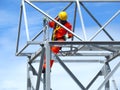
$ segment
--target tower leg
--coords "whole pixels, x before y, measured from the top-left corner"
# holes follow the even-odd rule
[[[27,66],[27,90],[31,90],[31,85],[30,74],[29,75],[30,68],[28,64]]]
[[[108,81],[105,85],[105,90],[110,90],[110,82]]]
[[[105,63],[104,70],[104,77],[106,77],[109,73],[111,71],[110,67],[108,63]],[[105,85],[105,90],[110,90],[110,81],[108,79],[108,81]]]
[[[44,72],[43,75],[43,90],[47,90],[44,88],[46,88],[46,84],[45,79],[46,76]]]

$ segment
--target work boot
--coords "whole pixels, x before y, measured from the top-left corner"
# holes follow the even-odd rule
[[[43,68],[42,71],[42,73],[45,73],[45,68]]]
[[[45,73],[45,68],[43,68],[42,73]],[[51,73],[51,68],[50,71]]]

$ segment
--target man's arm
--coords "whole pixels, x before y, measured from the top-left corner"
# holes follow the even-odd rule
[[[68,22],[66,25],[67,28],[72,31],[72,25]],[[73,36],[73,34],[69,32],[65,35],[68,35],[65,37],[72,38]]]

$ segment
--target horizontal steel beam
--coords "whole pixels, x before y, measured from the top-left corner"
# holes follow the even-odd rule
[[[101,60],[85,60],[81,59],[83,60],[61,60],[65,63],[105,63],[105,61]],[[41,60],[36,60],[31,63],[39,63],[40,61]],[[57,63],[59,62],[55,60],[55,63]]]
[[[27,1],[38,2],[73,2],[77,0],[29,0]],[[79,0],[77,1],[84,2],[113,2],[120,1],[120,0]]]
[[[54,41],[49,41],[49,44],[52,45],[110,45],[108,46],[113,45],[119,45],[120,47],[120,41],[68,41],[64,42],[60,41],[62,42]],[[38,41],[28,41],[28,44],[44,44]]]
[[[50,45],[110,45],[108,46],[113,45],[119,45],[120,47],[120,41],[74,41],[70,42],[72,41],[60,42],[56,41],[52,41],[48,43],[50,43]]]
[[[68,63],[104,63],[104,61],[102,60],[62,60],[63,62]],[[59,61],[54,61],[57,62]]]
[[[88,52],[87,53],[81,52],[82,51],[75,53],[77,54],[72,54],[68,51],[64,51],[64,52],[61,51],[59,55],[59,53],[56,55],[61,56],[66,56],[70,57],[73,56],[71,57],[76,56],[82,56],[80,57],[84,56],[82,57],[87,56],[92,56],[90,57],[95,56],[107,56],[111,54],[112,53],[106,53],[102,52],[100,53],[95,51],[94,53]],[[61,53],[66,53],[63,55],[61,55]]]
[[[69,55],[67,54],[68,57],[73,56],[108,56],[112,53],[106,53],[102,52],[102,53],[97,52],[93,53],[89,52],[90,53],[86,53],[82,52],[84,53],[80,52],[81,53],[77,52],[79,53],[74,54],[76,55],[72,54]],[[33,57],[33,54],[35,57],[35,53],[20,53],[19,56],[29,56]],[[60,51],[60,53],[70,53],[67,51],[63,51],[65,52]],[[66,56],[66,54],[64,55],[62,55],[58,53],[57,55],[60,56]]]

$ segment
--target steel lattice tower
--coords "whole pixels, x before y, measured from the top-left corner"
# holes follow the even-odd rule
[[[106,2],[111,3],[116,2],[120,3],[120,0],[69,0],[22,0],[20,12],[20,17],[19,21],[18,34],[16,49],[16,56],[25,56],[28,58],[27,69],[27,90],[40,90],[41,83],[43,83],[43,90],[51,90],[51,78],[50,74],[53,72],[50,72],[50,60],[52,56],[50,50],[50,46],[54,45],[58,45],[62,46],[63,49],[61,50],[59,54],[53,56],[57,59],[55,59],[55,62],[60,64],[63,68],[70,76],[73,80],[79,86],[80,90],[90,90],[90,87],[94,85],[94,82],[100,77],[98,76],[102,76],[105,78],[104,79],[100,84],[96,90],[101,90],[105,85],[105,90],[110,90],[110,79],[113,75],[118,69],[120,65],[120,61],[115,65],[113,69],[110,68],[110,63],[116,59],[120,54],[120,41],[118,40],[114,40],[114,37],[113,37],[109,34],[105,28],[111,22],[117,17],[120,15],[120,8],[103,26],[89,10],[84,4],[84,2],[91,3],[95,3],[93,2],[99,3],[99,2],[103,3]],[[48,20],[52,20],[64,28],[69,32],[73,34],[74,36],[71,40],[64,42],[58,42],[49,40],[49,28],[47,24],[47,21],[43,22],[43,28],[36,35],[35,34],[31,40],[30,36],[29,23],[27,14],[27,10],[29,10],[29,8],[33,8],[33,10],[36,10],[43,18],[43,16]],[[43,2],[52,3],[50,2],[57,3],[67,3],[67,5],[61,10],[59,11],[64,11],[69,10],[69,9],[72,5],[74,9],[72,20],[73,18],[73,32],[72,32],[67,28],[54,19],[54,17],[50,16],[47,12],[38,7],[37,4],[38,3],[42,5],[43,4],[39,2]],[[82,63],[100,63],[102,64],[102,68],[97,72],[95,76],[92,77],[92,79],[86,87],[74,74],[65,63]],[[85,28],[84,21],[82,14],[81,7],[82,7],[94,22],[99,26],[99,30],[88,40]],[[83,34],[83,39],[80,37],[82,36],[75,33],[75,28],[78,19],[79,19],[81,23],[80,27],[82,28]],[[21,43],[22,39],[20,39],[22,36],[21,30],[23,29],[22,25],[24,25],[24,27],[26,34],[27,39],[25,45],[21,46]],[[110,39],[106,41],[104,40],[94,40],[94,38],[96,38],[100,32],[102,32]],[[42,76],[42,68],[44,57],[45,55],[46,57],[46,71],[43,77]],[[30,76],[31,74],[32,71],[32,75],[36,77],[36,83],[34,87],[33,88],[33,83]],[[116,86],[115,81],[112,82],[114,82],[115,90],[119,90]],[[99,56],[105,59],[98,60]],[[36,69],[35,63],[38,63],[38,67]],[[40,41],[39,38],[41,38],[41,36],[43,40]],[[64,60],[60,58],[65,56]],[[85,57],[89,57],[92,59],[90,59]],[[86,60],[83,60],[83,58],[86,58]],[[26,8],[26,5],[30,5],[28,6]],[[69,58],[71,59],[69,61],[68,57]],[[50,5],[46,6],[49,7],[49,6]],[[34,48],[31,47],[34,46]]]

